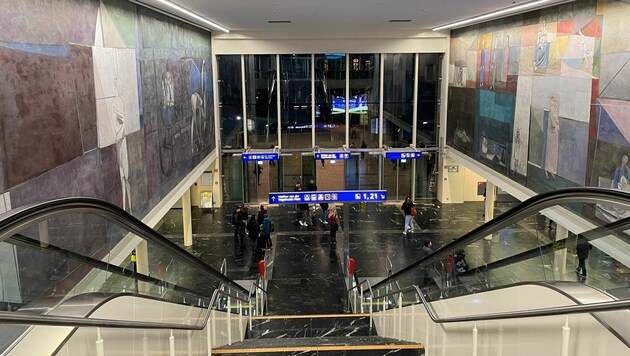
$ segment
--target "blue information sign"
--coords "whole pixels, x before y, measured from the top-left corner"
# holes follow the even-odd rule
[[[287,192],[269,193],[269,203],[274,204],[318,203],[332,203],[355,202],[385,202],[387,199],[387,191],[383,190],[367,190],[363,191],[323,191],[301,192]]]
[[[278,153],[245,153],[243,154],[242,155],[242,161],[276,161],[280,158]]]
[[[395,152],[386,152],[385,158],[388,159],[394,160],[401,159],[416,159],[421,158],[422,154],[422,152],[418,152],[398,151],[399,152],[393,151]]]
[[[318,160],[347,160],[351,158],[351,154],[348,152],[324,152],[320,153],[315,153],[315,159]]]

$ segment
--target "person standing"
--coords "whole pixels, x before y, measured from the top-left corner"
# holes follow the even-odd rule
[[[260,206],[260,209],[257,216],[257,223],[262,226],[264,219],[265,215],[268,213],[266,208],[262,203]]]
[[[433,253],[432,246],[432,242],[429,240],[424,240],[422,249],[421,250],[421,259],[424,259]],[[429,274],[429,270],[430,270],[432,265],[427,265],[423,268],[423,272],[422,274],[423,276],[422,281],[421,288],[426,287],[428,287],[430,280]]]
[[[410,230],[412,234],[414,232],[413,227],[413,219],[415,215],[415,204],[412,202],[410,197],[407,197],[401,207],[404,213],[405,217],[405,224],[403,234],[407,234],[408,229],[409,230]]]
[[[319,219],[321,223],[325,224],[326,226],[328,223],[328,212],[329,204],[325,202],[324,203],[320,203],[320,206],[322,210],[322,218]]]
[[[340,221],[339,217],[336,213],[336,211],[334,208],[331,212],[330,216],[328,218],[328,223],[330,231],[330,236],[331,246],[336,244],[336,234],[339,229],[340,225]]]
[[[306,203],[300,203],[296,205],[298,209],[300,214],[299,215],[298,223],[302,226],[308,226],[307,222],[308,208],[308,204]],[[296,192],[301,192],[302,190],[302,186],[300,182],[297,182],[294,188],[295,193]]]
[[[257,239],[259,239],[260,231],[261,233],[261,227],[258,223],[256,219],[256,215],[252,214],[252,215],[247,225],[248,234],[252,244],[252,261],[256,261],[256,250],[255,246],[257,246]]]
[[[270,235],[275,230],[274,225],[270,219],[268,215],[265,215],[262,226],[262,232],[260,237],[264,242],[264,248],[268,248],[269,250],[272,246],[272,243]]]
[[[576,272],[577,272],[579,277],[586,278],[587,274],[586,267],[586,259],[588,258],[589,252],[592,248],[592,245],[585,238],[580,238],[576,248],[577,252],[578,260],[578,268],[576,268]]]

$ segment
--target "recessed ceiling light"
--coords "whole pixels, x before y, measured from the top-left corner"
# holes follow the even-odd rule
[[[283,24],[292,23],[292,21],[288,20],[271,20],[267,21],[268,23],[273,24]]]
[[[394,23],[405,23],[413,21],[409,19],[392,19],[387,22]]]
[[[181,13],[203,23],[221,31],[228,33],[231,32],[227,28],[198,14],[182,7],[170,1],[164,0],[157,0],[157,2],[169,7],[176,11]],[[150,5],[145,3],[140,0],[133,0],[141,3],[146,6],[151,7]]]

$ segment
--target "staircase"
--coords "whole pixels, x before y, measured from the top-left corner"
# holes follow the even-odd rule
[[[398,355],[424,355],[423,345],[377,336],[374,327],[370,327],[370,319],[368,314],[341,314],[339,315],[323,315],[265,316],[253,318],[251,330],[244,341],[213,349],[212,355],[285,355],[289,353],[298,353],[302,355],[382,355],[394,353]]]

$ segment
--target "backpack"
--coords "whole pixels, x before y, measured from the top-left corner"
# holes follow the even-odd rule
[[[336,231],[335,232],[339,230],[339,226],[336,220],[333,219],[330,223],[330,227],[332,231]]]
[[[417,211],[415,206],[412,206],[410,210],[410,214],[411,216],[415,216],[417,215]]]

